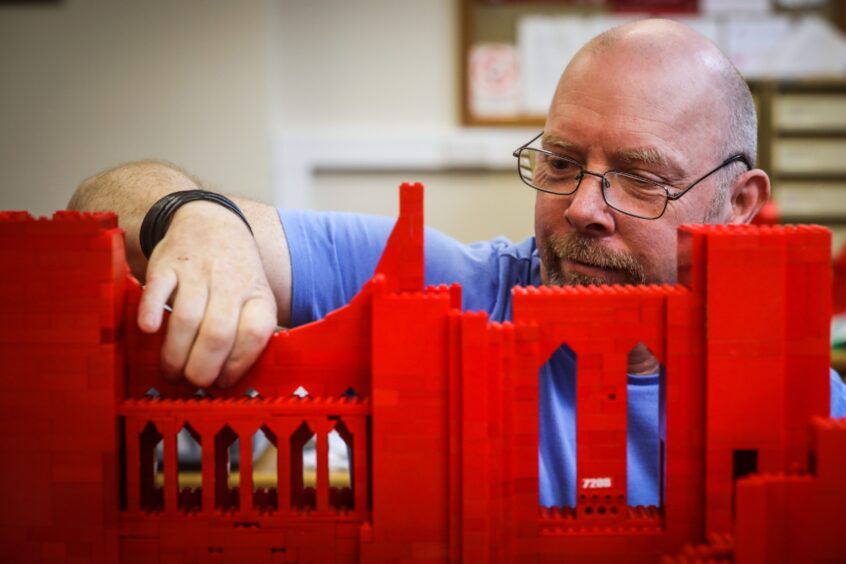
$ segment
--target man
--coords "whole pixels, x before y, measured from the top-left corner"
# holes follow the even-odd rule
[[[502,240],[463,246],[433,231],[426,234],[426,276],[429,283],[462,283],[466,309],[485,310],[496,321],[511,317],[510,288],[517,284],[668,283],[676,282],[676,231],[684,223],[749,223],[768,198],[771,184],[765,172],[756,168],[756,125],[754,105],[746,84],[724,55],[711,43],[684,26],[669,21],[647,20],[619,27],[592,40],[570,62],[559,82],[542,136],[518,151],[522,180],[538,190],[535,211],[535,237],[517,245]],[[294,326],[316,319],[347,302],[372,274],[392,222],[363,217],[278,210],[253,202],[239,200],[253,234],[238,215],[217,202],[197,201],[180,206],[147,263],[141,253],[138,232],[144,216],[163,195],[199,186],[197,181],[171,165],[141,161],[118,167],[84,181],[70,203],[71,209],[116,210],[127,235],[128,258],[135,275],[147,282],[137,320],[145,332],[159,329],[165,304],[172,296],[173,310],[162,354],[164,372],[198,386],[229,385],[241,377],[262,350],[276,325]],[[574,379],[576,358],[563,347],[540,373],[540,476],[542,505],[574,505],[575,499]],[[657,362],[644,347],[632,351],[629,360],[629,504],[650,504],[658,501]],[[832,379],[832,413],[846,413],[843,385]]]

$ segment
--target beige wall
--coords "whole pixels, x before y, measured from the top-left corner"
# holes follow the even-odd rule
[[[232,192],[267,198],[270,193],[269,105],[268,76],[270,67],[266,1],[260,0],[180,0],[148,0],[132,2],[101,0],[66,0],[54,6],[0,6],[0,209],[24,209],[43,214],[64,207],[78,182],[87,175],[122,161],[148,157],[165,158],[187,167],[213,184]]]
[[[280,93],[276,100],[280,126],[285,129],[340,130],[368,133],[377,130],[397,130],[442,128],[457,126],[458,36],[458,0],[286,0],[272,3],[276,28],[274,35],[279,51]]]

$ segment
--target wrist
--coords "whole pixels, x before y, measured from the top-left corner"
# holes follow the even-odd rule
[[[233,219],[242,223],[252,235],[252,228],[240,208],[230,199],[222,195],[201,190],[188,190],[168,194],[156,202],[146,214],[142,222],[139,233],[140,246],[143,254],[149,259],[155,246],[163,239],[174,220],[184,221],[185,213],[179,214],[185,206],[192,205],[193,210],[188,216],[200,216]],[[177,220],[178,215],[182,218]]]

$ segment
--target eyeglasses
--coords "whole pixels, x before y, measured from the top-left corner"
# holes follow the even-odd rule
[[[577,191],[586,174],[601,179],[602,195],[605,202],[608,206],[622,213],[638,218],[650,220],[657,219],[663,215],[670,200],[677,200],[698,184],[713,174],[735,162],[742,162],[748,169],[752,168],[746,157],[740,154],[732,156],[685,188],[675,193],[671,193],[675,188],[655,181],[625,172],[611,170],[601,174],[587,170],[577,161],[556,153],[529,146],[542,136],[543,131],[529,142],[515,150],[513,154],[518,160],[518,172],[522,181],[529,186],[539,191],[559,195],[571,195]]]

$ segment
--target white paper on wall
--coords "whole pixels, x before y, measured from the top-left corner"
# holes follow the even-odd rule
[[[768,60],[769,75],[785,78],[800,78],[842,76],[846,75],[846,39],[829,21],[817,16],[806,16],[796,21],[787,37],[770,52]]]
[[[770,0],[699,0],[699,11],[703,14],[735,14],[741,12],[769,12],[771,9]]]
[[[748,78],[801,78],[827,76],[843,76],[846,72],[846,38],[827,21],[817,16],[807,16],[794,20],[782,15],[769,15],[752,19],[732,19],[727,21],[728,55],[744,76]]]
[[[519,57],[516,47],[509,44],[491,43],[472,46],[469,56],[469,85],[471,114],[478,117],[511,117],[519,114],[522,108],[522,102],[520,94],[521,73]]]
[[[824,6],[827,0],[775,0],[775,4],[780,7],[787,8],[811,8]]]
[[[726,53],[738,69],[745,77],[751,78],[769,75],[768,62],[771,52],[786,39],[790,31],[791,25],[789,18],[783,15],[768,14],[755,17],[741,17],[728,19],[725,23],[726,31],[726,42],[725,49]]]
[[[685,17],[674,17],[671,18],[691,28],[717,45],[721,50],[726,51],[726,39],[723,27],[718,19],[714,17],[704,16],[693,16]]]
[[[580,48],[595,36],[609,29],[638,18],[633,16],[584,16],[580,17],[566,16],[524,16],[517,23],[517,39],[523,78],[523,109],[528,114],[546,114],[558,81],[565,67]]]

